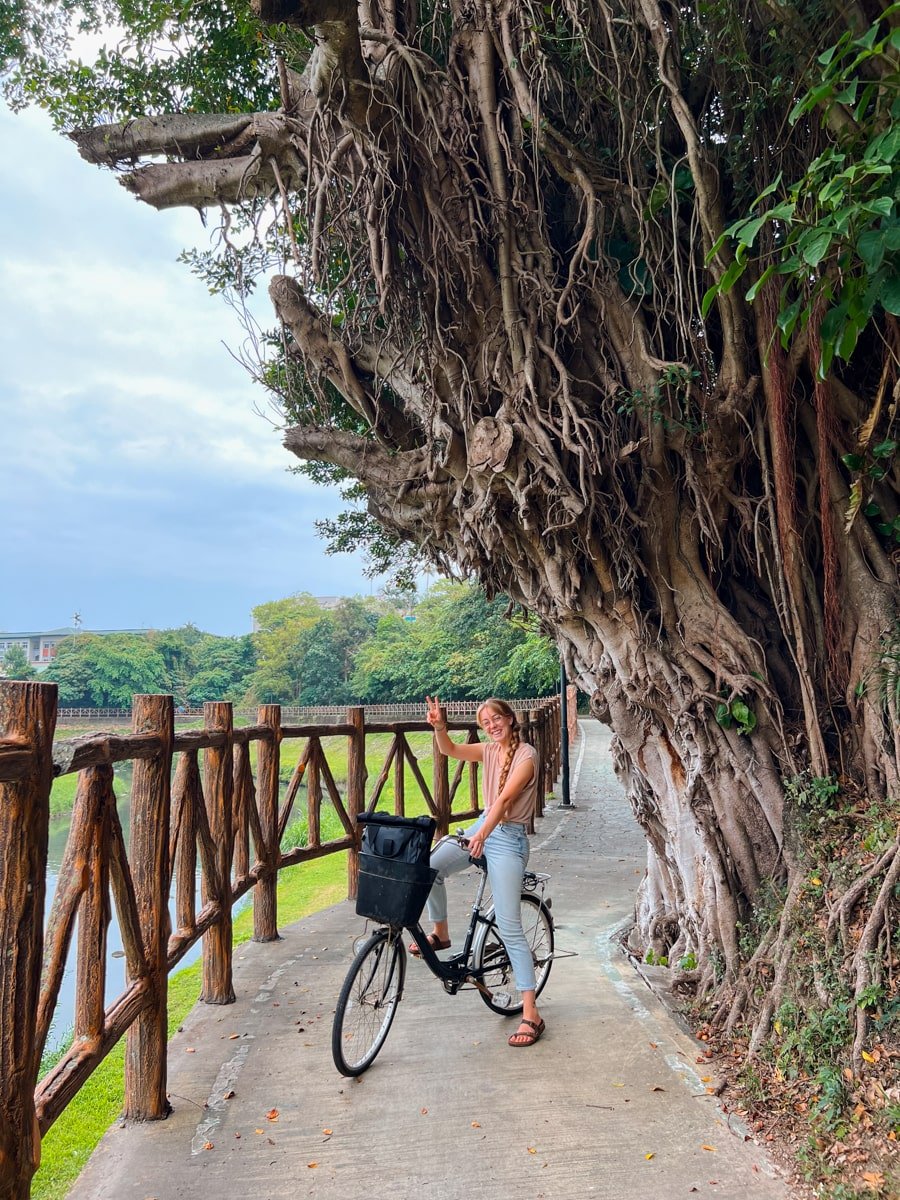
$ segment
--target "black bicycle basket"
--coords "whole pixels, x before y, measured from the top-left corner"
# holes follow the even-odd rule
[[[363,813],[356,818],[363,827],[358,890],[356,911],[358,915],[392,926],[412,926],[418,921],[436,875],[429,865],[430,850],[436,822],[430,817],[407,818],[381,813]]]

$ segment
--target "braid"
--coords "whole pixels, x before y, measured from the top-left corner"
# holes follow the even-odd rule
[[[520,743],[519,729],[516,727],[511,728],[511,737],[510,744],[500,774],[498,784],[498,794],[502,791],[509,774],[515,753]]]

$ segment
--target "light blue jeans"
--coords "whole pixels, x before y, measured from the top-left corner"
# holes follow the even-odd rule
[[[525,937],[521,923],[520,902],[524,873],[529,857],[529,842],[523,824],[505,823],[497,826],[487,837],[484,848],[498,929],[512,964],[517,990],[522,991],[534,990],[536,985],[532,952]],[[446,877],[469,868],[469,854],[454,838],[444,838],[432,849],[430,866],[438,872],[427,901],[428,918],[434,922],[445,921],[447,917]],[[470,837],[482,826],[484,815],[465,832]]]

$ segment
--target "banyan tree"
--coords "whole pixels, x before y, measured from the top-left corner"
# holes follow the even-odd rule
[[[758,1047],[788,990],[848,998],[848,1035],[858,1064],[897,944],[900,782],[900,513],[897,156],[900,149],[897,10],[869,0],[253,0],[254,14],[211,1],[112,11],[130,35],[92,68],[68,64],[58,45],[27,51],[11,87],[48,105],[88,161],[108,167],[146,205],[204,209],[221,241],[193,265],[239,297],[264,277],[277,318],[255,370],[284,413],[284,442],[319,478],[346,479],[362,502],[331,529],[339,545],[372,537],[382,561],[411,548],[440,571],[463,573],[540,617],[596,715],[613,728],[615,762],[648,843],[632,944],[681,966],[727,1028],[749,1019]],[[868,848],[827,862],[815,849],[868,813]]]

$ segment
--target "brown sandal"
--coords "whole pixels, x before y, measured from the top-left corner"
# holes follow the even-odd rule
[[[427,935],[427,941],[434,951],[449,949],[452,941],[439,939],[434,933]],[[421,952],[417,943],[413,942],[408,946],[409,953],[414,957],[421,958]]]
[[[532,1032],[520,1029],[510,1036],[507,1044],[514,1048],[533,1046],[545,1031],[545,1024],[542,1018],[538,1024],[522,1017],[520,1025],[529,1026]]]

